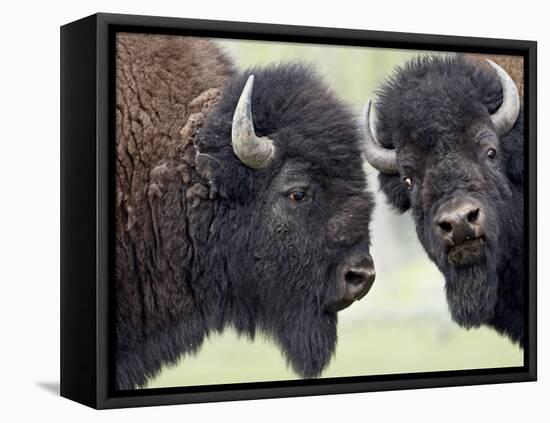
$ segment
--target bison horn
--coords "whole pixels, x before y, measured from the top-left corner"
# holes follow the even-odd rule
[[[253,82],[254,84],[254,76],[250,75],[241,94],[233,117],[232,126],[232,144],[234,152],[239,159],[246,165],[251,168],[256,169],[264,168],[272,161],[274,153],[274,148],[273,141],[266,137],[260,137],[256,136],[253,123],[251,109]]]
[[[385,148],[378,143],[371,129],[370,120],[370,116],[372,101],[370,98],[364,109],[362,117],[363,119],[363,125],[362,123],[364,141],[363,146],[363,152],[368,162],[380,172],[388,174],[397,174],[398,172],[396,152],[392,149]]]
[[[498,65],[490,60],[486,60],[489,64],[496,72],[502,86],[503,98],[500,108],[494,113],[490,117],[495,129],[496,134],[500,136],[506,134],[514,126],[520,111],[520,100],[517,88],[511,77]]]

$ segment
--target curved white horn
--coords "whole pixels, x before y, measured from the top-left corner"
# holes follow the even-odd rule
[[[232,143],[233,149],[238,158],[246,165],[254,169],[259,169],[267,166],[272,161],[274,153],[274,148],[273,141],[266,137],[257,137],[255,133],[252,117],[251,107],[254,76],[250,75],[242,92],[235,110],[232,123]]]
[[[397,159],[395,150],[384,148],[377,142],[376,138],[371,129],[370,120],[370,116],[372,103],[372,99],[369,99],[364,109],[362,116],[363,140],[364,138],[363,148],[363,152],[368,162],[380,172],[388,174],[398,174]]]
[[[499,109],[494,113],[490,117],[496,132],[499,136],[503,135],[512,129],[518,117],[520,110],[520,97],[516,85],[510,76],[498,65],[492,61],[487,59],[488,63],[496,72],[502,87],[503,97],[502,103]]]

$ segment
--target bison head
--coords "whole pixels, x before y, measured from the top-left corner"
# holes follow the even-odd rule
[[[224,87],[220,102],[208,117],[197,141],[197,167],[219,196],[218,215],[223,215],[220,226],[211,231],[216,234],[215,250],[210,253],[210,266],[219,276],[217,283],[223,319],[222,325],[233,325],[238,331],[252,335],[258,329],[272,337],[280,346],[295,371],[304,377],[318,376],[334,352],[336,340],[336,313],[365,295],[374,281],[374,267],[369,251],[369,222],[373,203],[362,166],[360,135],[350,111],[331,92],[310,68],[297,65],[284,65],[263,69],[252,69],[231,79]]]
[[[381,187],[392,205],[400,211],[412,210],[418,236],[428,254],[445,276],[447,300],[454,320],[465,327],[476,327],[484,323],[491,323],[497,308],[498,291],[508,289],[502,280],[518,258],[523,230],[523,121],[520,111],[520,101],[516,87],[506,72],[494,63],[477,65],[459,56],[449,57],[420,57],[401,68],[379,90],[376,105],[376,131],[370,126],[370,101],[364,115],[365,157],[379,172]]]

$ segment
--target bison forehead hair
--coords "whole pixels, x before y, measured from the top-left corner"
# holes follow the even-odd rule
[[[379,88],[376,104],[376,139],[383,146],[394,151],[397,161],[395,173],[379,173],[379,182],[391,205],[400,212],[411,210],[415,221],[418,237],[428,254],[445,276],[447,297],[453,319],[463,326],[469,327],[487,324],[523,343],[522,293],[523,275],[523,123],[522,109],[512,128],[503,134],[499,134],[491,118],[503,102],[503,90],[495,71],[483,63],[476,63],[461,56],[448,56],[421,56],[398,68],[391,78]],[[456,249],[451,237],[463,227],[451,220],[467,209],[470,234],[463,238],[468,241]]]
[[[309,164],[322,177],[328,180],[346,181],[342,186],[345,191],[351,193],[364,191],[366,187],[356,122],[348,106],[338,99],[311,66],[295,63],[262,68],[251,68],[229,80],[225,87],[219,105],[209,118],[208,123],[200,132],[197,146],[201,153],[206,153],[226,162],[240,165],[235,167],[242,176],[249,176],[251,183],[239,186],[229,183],[225,172],[217,172],[220,177],[217,186],[223,195],[239,197],[253,194],[245,188],[258,191],[262,189],[262,184],[258,182],[264,177],[270,178],[285,163],[294,160]],[[260,137],[267,136],[274,141],[276,154],[275,165],[261,173],[241,167],[231,145],[231,125],[237,102],[249,75],[256,76],[252,100],[252,110],[255,133]]]

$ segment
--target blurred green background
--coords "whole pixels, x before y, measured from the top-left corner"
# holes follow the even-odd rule
[[[367,296],[339,314],[338,341],[335,355],[322,377],[333,377],[516,366],[523,366],[523,352],[519,347],[487,328],[464,330],[452,322],[447,307],[441,274],[429,260],[418,242],[410,214],[396,215],[387,205],[382,195],[376,192],[377,204],[371,225],[373,237],[371,250],[377,271],[375,284]],[[312,63],[330,86],[356,109],[358,114],[379,83],[390,75],[395,66],[420,53],[402,50],[231,40],[217,41],[241,69],[251,66],[291,61],[300,61]],[[166,368],[146,387],[153,388],[179,386],[296,379],[296,375],[288,367],[278,348],[268,339],[258,337],[253,341],[238,336],[230,329],[220,334],[211,335],[197,355],[183,357],[176,366]],[[371,190],[378,191],[378,186],[373,169],[366,165]]]

